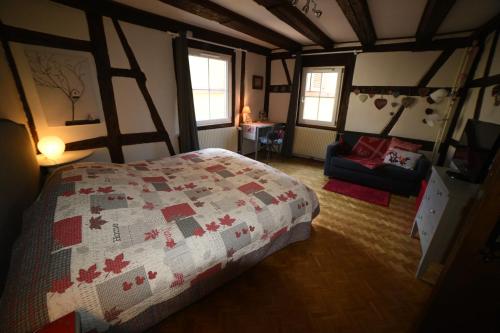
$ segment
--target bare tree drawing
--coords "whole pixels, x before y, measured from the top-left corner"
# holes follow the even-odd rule
[[[83,80],[84,72],[85,59],[72,63],[68,60],[64,61],[59,60],[55,54],[41,54],[36,51],[26,51],[26,55],[33,75],[34,80],[37,85],[57,89],[61,91],[70,101],[72,110],[72,120],[75,121],[75,105],[85,92],[85,84]]]

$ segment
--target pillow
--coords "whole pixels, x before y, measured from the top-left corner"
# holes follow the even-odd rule
[[[372,137],[368,136],[361,136],[358,141],[354,146],[352,150],[352,153],[358,156],[366,158],[383,158],[386,152],[389,142],[389,140],[385,138]]]
[[[384,158],[384,163],[402,167],[406,169],[414,170],[416,164],[422,155],[417,153],[407,151],[395,148],[393,148],[388,150]]]
[[[422,146],[422,145],[398,139],[398,138],[393,137],[390,142],[389,146],[387,150],[389,150],[393,148],[395,148],[412,152],[416,153]]]

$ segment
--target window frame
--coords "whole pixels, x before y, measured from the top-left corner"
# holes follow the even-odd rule
[[[212,55],[216,58],[222,58],[230,62],[228,65],[228,82],[227,86],[228,90],[227,94],[228,96],[228,118],[213,120],[197,121],[197,129],[202,130],[227,127],[233,127],[235,120],[235,54],[234,50],[194,40],[188,40],[188,55],[203,56]]]
[[[303,66],[302,71],[299,95],[299,105],[297,119],[297,124],[298,126],[332,130],[337,130],[342,120],[342,101],[347,68],[345,65],[328,65],[324,66]],[[334,112],[335,118],[331,121],[324,121],[304,119],[303,115],[305,96],[305,88],[307,81],[307,73],[314,72],[318,72],[325,73],[332,72],[332,70],[340,70],[339,73],[340,79],[337,85],[334,106],[335,111]]]

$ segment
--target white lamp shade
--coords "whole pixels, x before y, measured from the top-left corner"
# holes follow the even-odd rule
[[[251,110],[249,106],[244,106],[243,110],[242,111],[243,114],[251,114]]]
[[[440,103],[444,98],[448,96],[448,90],[442,88],[440,89],[439,89],[430,94],[429,97],[436,103]]]
[[[64,153],[65,149],[65,144],[59,137],[55,136],[48,136],[43,138],[38,142],[37,146],[40,152],[48,158],[54,160],[60,157]]]

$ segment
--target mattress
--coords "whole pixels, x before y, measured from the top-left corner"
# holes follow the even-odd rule
[[[297,180],[271,167],[229,151],[220,149],[205,149],[158,160],[123,164],[99,163],[78,163],[58,170],[51,176],[34,205],[25,214],[22,233],[14,248],[8,280],[0,305],[0,332],[31,332],[72,311],[79,312],[83,332],[103,332],[111,329],[118,332],[139,332],[153,325],[204,295],[290,243],[309,238],[312,219],[320,212],[316,194]]]

